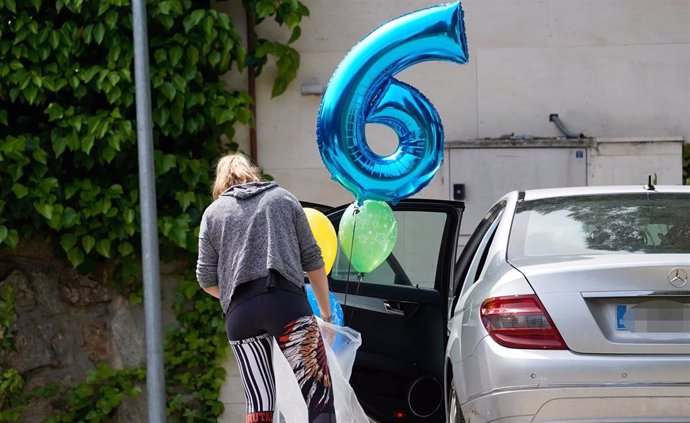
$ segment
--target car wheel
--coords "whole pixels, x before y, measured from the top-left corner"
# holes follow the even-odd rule
[[[460,405],[458,401],[457,394],[452,380],[450,381],[449,400],[449,416],[448,423],[465,423],[462,413]]]

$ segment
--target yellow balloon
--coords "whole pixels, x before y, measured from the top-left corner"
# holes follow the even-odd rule
[[[329,274],[334,264],[337,253],[338,245],[336,232],[331,222],[324,214],[317,210],[312,208],[304,208],[305,213],[314,237],[321,250],[323,259],[325,264],[325,268],[326,274]]]

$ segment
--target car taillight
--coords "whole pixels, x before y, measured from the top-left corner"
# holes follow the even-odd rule
[[[482,321],[489,334],[497,343],[506,347],[528,349],[568,349],[561,336],[536,295],[523,295],[489,298],[483,302],[480,311]]]

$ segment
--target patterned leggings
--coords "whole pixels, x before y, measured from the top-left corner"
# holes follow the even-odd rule
[[[275,336],[281,350],[290,364],[307,405],[310,423],[335,423],[331,380],[323,342],[318,325],[309,305],[304,292],[274,271],[268,277],[243,284],[236,288],[226,318],[226,328],[231,346],[239,367],[245,391],[247,406],[246,423],[256,423],[273,422],[273,412],[275,408],[275,379],[272,362],[272,343]]]

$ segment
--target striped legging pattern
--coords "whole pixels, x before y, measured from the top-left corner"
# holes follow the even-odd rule
[[[270,412],[271,418],[275,407],[275,381],[272,363],[272,345],[273,339],[270,333],[255,337],[230,342],[234,354],[239,364],[240,372],[245,390],[247,409],[247,421],[273,421],[252,419],[258,413],[264,414]]]

